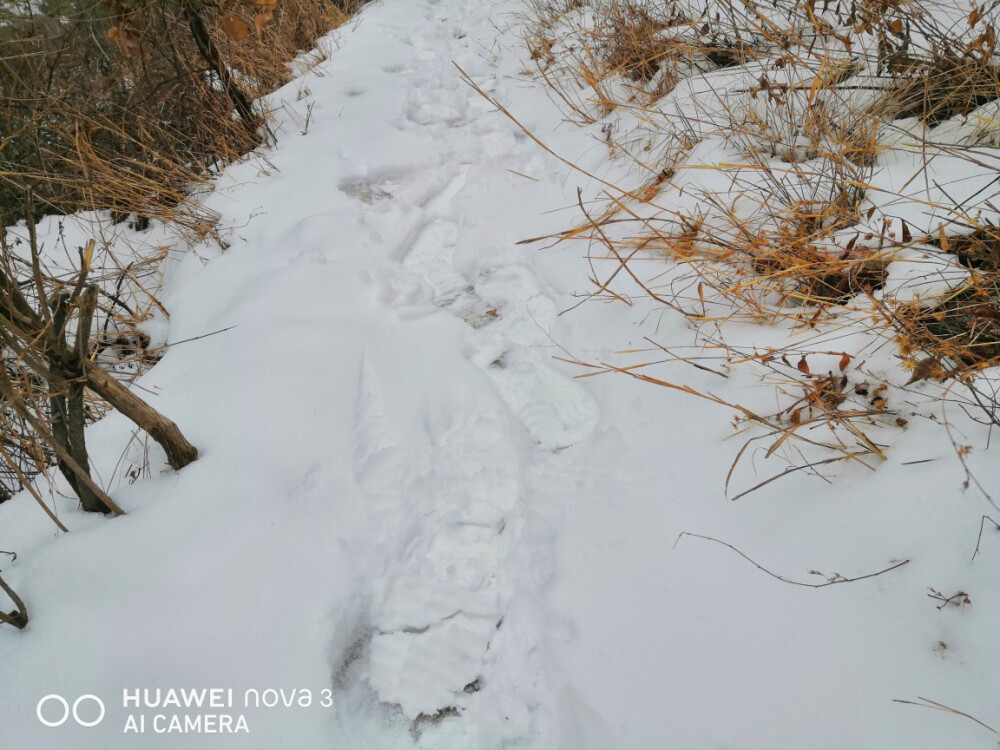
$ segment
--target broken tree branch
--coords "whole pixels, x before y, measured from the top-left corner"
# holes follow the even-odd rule
[[[19,629],[24,629],[28,623],[29,618],[27,608],[23,601],[13,589],[0,576],[0,588],[4,591],[14,604],[16,609],[9,613],[0,612],[0,622],[4,622],[10,624]]]

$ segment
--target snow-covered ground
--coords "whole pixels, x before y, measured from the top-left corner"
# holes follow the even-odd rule
[[[565,229],[578,219],[577,188],[588,201],[603,187],[549,155],[461,79],[460,68],[553,150],[610,182],[630,180],[630,166],[609,160],[598,129],[566,124],[541,83],[527,76],[519,3],[512,0],[387,0],[365,8],[328,60],[272,96],[279,145],[228,170],[204,203],[219,216],[228,247],[173,240],[159,297],[169,314],[148,323],[153,342],[178,342],[136,386],[200,448],[201,458],[177,474],[152,450],[151,477],[130,483],[123,465],[144,463],[125,419],[113,414],[89,430],[94,469],[129,515],[113,520],[81,513],[71,497],[52,498],[70,533],[59,535],[29,496],[0,504],[0,549],[18,553],[1,571],[31,609],[26,631],[0,626],[0,748],[477,749],[918,750],[995,747],[996,735],[965,717],[893,702],[926,698],[1000,725],[999,540],[988,520],[974,561],[983,514],[998,513],[964,481],[944,420],[985,488],[1000,489],[984,429],[953,405],[944,416],[933,383],[902,393],[877,441],[891,447],[881,465],[835,464],[821,478],[798,471],[732,503],[723,484],[741,443],[723,406],[615,373],[577,379],[588,370],[565,360],[632,362],[623,350],[696,344],[690,322],[638,294],[631,305],[579,300],[615,267],[572,244],[515,244]],[[726,377],[676,361],[643,371],[734,402],[774,400],[774,386],[737,370]],[[107,714],[95,727],[42,725],[35,708],[49,694],[101,697]],[[828,352],[815,331],[736,325],[727,332],[727,343],[748,348],[791,342]],[[136,706],[136,690],[229,688],[218,709]],[[216,715],[245,716],[247,733],[169,733],[170,718]],[[730,496],[785,468],[752,453],[739,464]],[[724,540],[772,572],[803,583],[857,577],[909,562],[874,578],[811,589],[775,579],[721,544],[681,532]],[[251,690],[282,690],[293,706],[246,706]],[[865,365],[903,384],[888,346]],[[971,603],[939,607],[929,588],[946,598],[965,591]],[[50,699],[41,714],[54,722],[62,708]],[[79,707],[85,723],[96,717],[91,699]],[[156,226],[150,244],[169,242]]]

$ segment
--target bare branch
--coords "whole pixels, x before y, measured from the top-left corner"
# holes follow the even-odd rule
[[[878,576],[906,565],[910,560],[899,561],[889,567],[876,572],[854,577],[845,577],[838,574],[827,578],[824,583],[813,583],[797,581],[776,573],[764,567],[731,544],[712,537],[682,531],[675,542],[674,548],[682,537],[688,536],[720,544],[732,550],[763,572],[775,579],[791,585],[813,588],[819,588],[842,583],[849,583],[871,578]]]
[[[994,734],[1000,734],[999,732],[983,722],[967,713],[926,698],[917,696],[919,702],[901,699],[893,699],[893,702],[910,705],[929,708],[943,711],[967,718],[978,724]]]

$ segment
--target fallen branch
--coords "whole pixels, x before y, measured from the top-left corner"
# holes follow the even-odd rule
[[[8,596],[14,604],[16,609],[9,613],[0,612],[0,622],[9,624],[19,629],[24,629],[28,623],[29,618],[26,606],[23,601],[11,587],[0,576],[0,587]]]

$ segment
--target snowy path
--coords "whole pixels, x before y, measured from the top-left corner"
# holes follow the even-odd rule
[[[483,247],[482,208],[498,203],[490,224],[504,234],[519,224],[520,204],[506,202],[495,184],[498,170],[529,171],[538,165],[533,149],[457,77],[454,60],[489,84],[497,81],[474,31],[487,28],[495,9],[480,5],[447,10],[432,3],[409,12],[422,13],[423,35],[413,38],[413,59],[398,74],[406,94],[401,111],[384,113],[386,122],[420,139],[426,168],[385,160],[340,187],[359,202],[360,224],[381,228],[403,211],[408,229],[374,277],[379,300],[408,320],[443,309],[462,322],[462,355],[486,377],[448,368],[431,376],[448,381],[451,393],[424,414],[425,425],[418,435],[399,434],[386,394],[395,379],[367,350],[360,372],[355,435],[355,476],[373,513],[370,535],[373,557],[357,596],[364,607],[352,615],[351,639],[334,673],[350,727],[371,697],[397,706],[409,724],[406,733],[427,747],[485,747],[553,734],[538,710],[549,707],[537,654],[542,619],[531,601],[551,564],[539,527],[542,486],[573,487],[573,475],[550,454],[585,439],[597,421],[597,405],[583,388],[551,369],[532,348],[543,341],[557,309],[531,270],[511,250],[511,236],[494,237],[495,246]],[[369,746],[385,739],[385,710],[380,708],[349,742]],[[359,149],[350,155],[369,164],[373,156]]]
[[[361,220],[380,224],[383,205],[398,208],[398,197],[421,192],[413,228],[397,252],[399,263],[378,273],[379,299],[408,316],[421,307],[438,306],[465,323],[462,352],[487,378],[448,372],[457,393],[427,417],[427,432],[415,440],[394,434],[378,368],[366,361],[359,386],[356,474],[368,500],[378,509],[373,536],[379,554],[361,596],[371,607],[354,626],[357,636],[337,677],[357,707],[371,689],[383,703],[398,704],[411,725],[408,732],[428,747],[482,747],[553,734],[538,710],[551,710],[537,654],[542,619],[531,602],[551,565],[538,508],[546,503],[541,486],[566,489],[576,484],[571,472],[550,455],[587,437],[597,421],[597,404],[580,386],[551,369],[533,348],[544,341],[557,309],[533,273],[511,249],[510,230],[520,225],[523,206],[509,201],[496,186],[511,182],[512,172],[537,169],[537,154],[509,124],[489,111],[479,96],[458,80],[452,59],[491,85],[497,75],[483,58],[475,33],[492,18],[489,7],[475,6],[444,16],[430,4],[426,18],[432,33],[414,42],[417,62],[400,76],[408,92],[398,127],[432,140],[430,163],[445,165],[430,177],[395,164],[380,167],[381,181],[353,182],[350,191],[366,202]],[[483,209],[496,211],[489,223],[500,232],[487,247],[478,226]],[[375,737],[384,729],[376,715],[370,728]]]
[[[172,316],[155,327],[171,343],[224,331],[174,347],[139,385],[199,445],[203,458],[185,470],[111,488],[130,515],[114,522],[85,517],[68,498],[57,503],[73,533],[56,541],[37,508],[24,498],[0,506],[0,548],[19,552],[3,574],[33,605],[32,629],[22,635],[0,627],[1,695],[13,718],[0,723],[0,747],[129,748],[447,749],[810,750],[985,748],[977,726],[890,703],[924,694],[986,717],[1000,665],[991,637],[1000,609],[988,583],[1000,545],[986,545],[975,567],[967,562],[983,508],[954,490],[961,478],[920,460],[948,454],[948,444],[903,432],[878,475],[850,466],[832,485],[798,474],[733,505],[721,487],[736,449],[726,411],[622,377],[571,379],[581,371],[554,359],[565,352],[598,361],[616,350],[646,346],[644,335],[683,345],[694,341],[689,325],[636,298],[634,305],[589,303],[561,316],[588,287],[588,264],[579,245],[525,249],[517,241],[565,229],[577,218],[576,187],[595,188],[550,157],[462,81],[454,62],[560,152],[592,171],[624,178],[630,169],[609,164],[597,133],[564,124],[540,85],[520,76],[515,1],[387,0],[366,8],[327,63],[275,94],[279,146],[228,170],[206,202],[231,229],[224,253],[208,241],[172,252],[162,298]],[[125,734],[121,690],[148,687],[332,689],[332,707],[247,709],[251,736]],[[719,547],[673,542],[682,530],[724,538],[795,578],[813,568],[850,575],[877,570],[893,557],[914,559],[890,578],[818,591],[781,585]],[[34,718],[35,701],[50,692],[107,696],[109,717],[100,728],[44,730]],[[102,476],[113,476],[129,426],[114,415],[92,429],[94,462]],[[756,384],[674,365],[683,382],[738,398]],[[977,602],[972,612],[936,612],[924,594],[929,585],[970,591]]]

